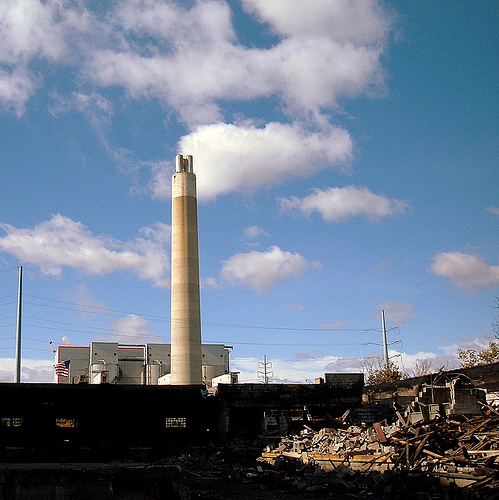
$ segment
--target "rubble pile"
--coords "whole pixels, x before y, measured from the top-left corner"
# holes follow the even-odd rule
[[[393,478],[402,475],[424,477],[426,481],[437,482],[440,486],[456,488],[467,494],[466,498],[493,498],[483,495],[487,492],[499,491],[499,412],[490,406],[484,404],[484,415],[467,417],[462,415],[439,416],[429,421],[412,422],[409,414],[406,418],[397,411],[397,421],[390,424],[386,422],[375,424],[371,427],[352,425],[348,418],[336,419],[329,418],[328,426],[315,430],[306,425],[299,435],[282,438],[276,446],[266,448],[260,459],[278,470],[283,467],[289,469],[291,462],[297,471],[312,466],[332,475],[343,483],[353,482],[357,492],[367,479],[390,490]]]

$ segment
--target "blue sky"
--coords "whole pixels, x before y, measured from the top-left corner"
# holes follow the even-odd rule
[[[499,283],[498,240],[498,87],[499,7],[496,1],[441,1],[307,0],[174,1],[157,0],[75,1],[5,0],[0,4],[0,270],[0,381],[13,380],[17,281],[17,266],[23,265],[23,381],[52,381],[52,349],[59,344],[87,345],[95,339],[130,343],[169,342],[171,177],[175,154],[193,154],[198,184],[203,341],[232,344],[232,367],[244,381],[257,381],[258,361],[268,356],[276,381],[308,382],[328,371],[358,371],[364,358],[380,354],[381,334],[380,309],[385,311],[389,336],[392,358],[410,372],[416,359],[431,358],[435,369],[456,366],[456,348],[487,345],[498,310],[494,309]]]

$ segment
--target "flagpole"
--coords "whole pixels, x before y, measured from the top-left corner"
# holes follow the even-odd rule
[[[20,383],[21,375],[21,324],[22,302],[22,266],[19,266],[19,275],[18,294],[17,317],[16,342],[16,362],[15,383]]]

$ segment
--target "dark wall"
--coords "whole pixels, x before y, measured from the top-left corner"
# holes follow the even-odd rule
[[[45,460],[51,456],[86,454],[95,455],[105,458],[121,457],[132,449],[147,448],[165,450],[179,446],[189,440],[202,440],[208,438],[212,421],[206,418],[206,401],[199,388],[189,388],[170,386],[79,385],[36,384],[0,384],[0,452],[6,456],[16,454],[30,455],[25,458]]]
[[[351,384],[340,384],[334,385],[326,384],[242,384],[230,385],[220,384],[217,388],[225,426],[221,433],[230,436],[237,436],[241,435],[252,436],[258,435],[266,429],[265,419],[270,416],[282,423],[289,422],[296,417],[305,419],[309,416],[315,419],[322,419],[328,414],[336,416],[361,404],[363,385],[356,380]]]

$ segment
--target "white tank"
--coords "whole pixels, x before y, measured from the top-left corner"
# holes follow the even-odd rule
[[[90,372],[89,383],[93,384],[112,383],[116,381],[119,372],[119,368],[117,364],[93,363],[95,364],[90,365]]]

